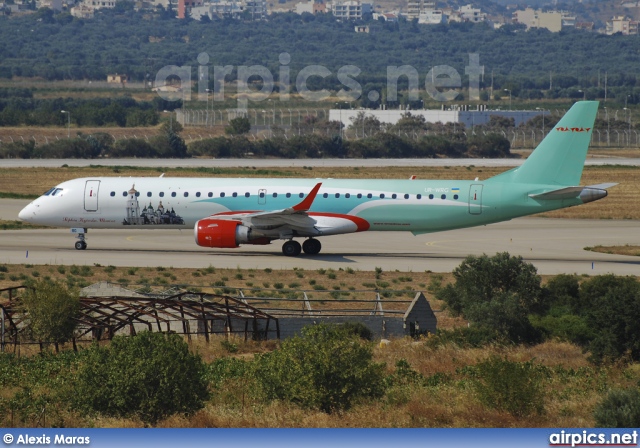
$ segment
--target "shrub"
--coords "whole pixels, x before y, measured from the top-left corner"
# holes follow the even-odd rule
[[[304,407],[319,409],[325,412],[341,411],[350,408],[357,398],[377,398],[382,396],[385,390],[384,377],[384,364],[377,364],[372,361],[372,351],[371,346],[343,329],[329,325],[321,324],[304,328],[301,335],[285,340],[279,350],[257,357],[256,377],[266,398],[286,400]]]
[[[58,281],[43,280],[32,283],[21,297],[20,310],[28,314],[28,329],[31,337],[36,340],[46,342],[64,342],[70,340],[76,327],[75,319],[80,305],[77,293],[71,291]]]
[[[455,282],[436,291],[436,297],[446,303],[449,310],[455,315],[461,315],[477,325],[496,329],[515,342],[539,342],[540,334],[530,323],[528,314],[543,312],[545,306],[539,277],[534,266],[523,261],[522,257],[512,257],[506,252],[490,257],[484,255],[480,257],[469,256],[453,271]]]
[[[176,413],[188,414],[202,408],[208,396],[206,377],[206,367],[199,355],[190,353],[187,345],[180,336],[173,334],[166,335],[161,333],[143,332],[134,337],[116,336],[109,347],[92,346],[85,354],[86,358],[79,368],[76,392],[77,400],[76,405],[79,409],[116,417],[131,417],[136,416],[146,423],[152,424],[163,418]]]
[[[630,389],[624,390],[618,389],[610,391],[607,395],[597,406],[594,412],[594,416],[596,421],[596,426],[601,427],[624,428],[635,428],[640,427],[640,391],[637,389]]]
[[[492,356],[476,366],[477,377],[475,383],[477,393],[480,400],[484,405],[500,410],[504,410],[517,417],[522,417],[534,413],[541,414],[544,409],[544,392],[543,377],[544,367],[535,365],[532,361],[519,363],[510,361],[496,356]]]
[[[347,333],[355,335],[362,339],[369,341],[373,341],[373,332],[364,324],[360,322],[346,322],[338,326]]]
[[[473,326],[468,327],[460,327],[449,330],[443,329],[439,329],[436,334],[429,337],[426,342],[428,346],[435,347],[451,343],[456,345],[461,348],[480,348],[490,344],[502,344],[506,342],[504,336],[494,329],[485,327]]]

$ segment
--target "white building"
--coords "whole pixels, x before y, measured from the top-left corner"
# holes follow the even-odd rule
[[[373,5],[369,3],[363,3],[358,0],[349,0],[347,1],[335,1],[331,3],[331,11],[336,18],[343,20],[362,20],[363,14],[373,14]]]
[[[341,121],[345,127],[349,127],[353,121],[363,111],[367,117],[374,117],[384,124],[395,124],[401,119],[404,114],[409,113],[413,116],[423,116],[427,123],[463,123],[467,128],[488,123],[491,116],[499,116],[509,118],[513,118],[516,126],[526,122],[537,116],[543,114],[543,111],[476,110],[472,111],[466,110],[384,110],[354,109],[332,109],[329,113],[329,121]]]
[[[94,8],[81,4],[71,8],[70,12],[73,17],[84,19],[90,19],[94,17]]]
[[[406,16],[407,20],[419,19],[421,14],[425,13],[427,11],[436,10],[436,2],[432,1],[418,0],[409,0],[408,2]]]
[[[418,23],[423,24],[432,25],[444,23],[446,22],[446,17],[442,10],[426,10],[422,11],[418,17]]]
[[[562,30],[563,18],[563,13],[558,11],[545,12],[541,10],[535,10],[531,8],[527,8],[524,10],[520,10],[513,13],[513,22],[526,25],[527,29],[534,28],[545,28],[552,32],[558,32]]]
[[[463,21],[477,23],[486,21],[486,13],[482,13],[480,9],[472,7],[474,6],[470,4],[460,7],[459,12],[461,17]]]
[[[243,0],[242,5],[243,11],[248,11],[248,12],[253,20],[264,19],[268,14],[267,8],[267,4],[266,0]]]
[[[243,12],[239,2],[231,1],[220,1],[218,2],[214,2],[192,7],[190,13],[191,17],[196,20],[201,20],[203,16],[208,16],[211,20],[215,17],[237,17]]]
[[[616,33],[620,33],[624,35],[638,35],[639,22],[627,18],[623,16],[616,16],[610,21],[606,22],[606,34],[611,35]]]

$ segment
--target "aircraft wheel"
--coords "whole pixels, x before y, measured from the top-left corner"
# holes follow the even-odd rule
[[[302,245],[302,249],[306,254],[310,255],[314,255],[318,254],[321,250],[322,246],[319,240],[312,238],[305,240]]]
[[[82,241],[77,241],[75,244],[75,249],[78,250],[84,250],[88,247],[87,246],[86,242]]]
[[[284,255],[293,257],[298,256],[301,252],[301,246],[298,242],[293,240],[288,240],[290,241],[285,242],[282,247],[282,251]]]

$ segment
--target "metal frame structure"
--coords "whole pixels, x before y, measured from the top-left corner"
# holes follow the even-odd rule
[[[242,334],[245,339],[267,339],[269,334],[275,332],[276,338],[280,339],[280,328],[278,319],[272,315],[249,305],[241,300],[228,296],[196,292],[183,292],[166,297],[160,298],[121,297],[117,296],[93,298],[81,297],[76,336],[73,340],[74,346],[77,341],[111,339],[121,330],[128,328],[130,336],[136,334],[136,327],[142,326],[149,330],[172,332],[185,335],[190,341],[192,335],[204,334],[207,343],[211,334],[224,334],[227,338],[232,334]],[[19,301],[18,290],[26,288],[22,286],[0,290],[0,294],[9,291],[9,304],[0,304],[0,351],[4,352],[7,345],[14,344],[14,352],[20,343],[19,337],[26,317],[15,306]],[[221,322],[223,330],[214,330],[214,322]],[[196,329],[191,328],[193,321],[198,325]],[[260,320],[265,321],[263,326],[257,325]],[[90,334],[90,338],[85,337]]]

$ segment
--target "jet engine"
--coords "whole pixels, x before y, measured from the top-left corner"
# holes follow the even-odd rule
[[[227,248],[235,248],[242,244],[265,245],[270,243],[272,240],[261,235],[255,235],[252,229],[244,225],[238,221],[208,218],[197,221],[194,228],[195,239],[197,244],[204,247]]]

